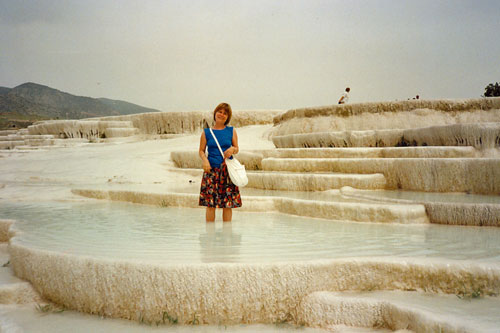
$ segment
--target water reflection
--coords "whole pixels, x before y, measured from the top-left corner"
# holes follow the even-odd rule
[[[232,262],[236,263],[288,261],[378,256],[428,257],[490,261],[498,262],[500,258],[500,228],[433,225],[407,225],[332,221],[299,217],[282,214],[266,214],[239,212],[233,222],[224,224],[220,222],[206,224],[203,220],[203,211],[199,209],[145,206],[121,203],[10,203],[0,203],[0,218],[17,219],[16,228],[24,233],[18,235],[15,241],[32,247],[78,255],[164,263],[197,263]]]
[[[201,261],[206,263],[219,262],[235,262],[239,261],[239,255],[242,236],[239,234],[232,231],[232,223],[222,223],[222,228],[217,228],[216,223],[206,223],[205,233],[201,233],[199,236]]]

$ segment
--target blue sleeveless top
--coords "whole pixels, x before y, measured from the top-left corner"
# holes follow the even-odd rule
[[[224,160],[210,131],[209,128],[205,128],[204,131],[207,143],[208,159],[212,168],[220,168],[220,167]],[[217,138],[223,152],[232,146],[233,127],[227,126],[224,129],[220,130],[211,129]]]

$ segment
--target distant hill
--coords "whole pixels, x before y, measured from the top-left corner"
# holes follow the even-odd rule
[[[11,89],[12,88],[0,87],[0,95],[4,95],[8,93]]]
[[[49,87],[34,83],[24,83],[14,88],[0,87],[0,129],[16,127],[25,127],[38,120],[51,119],[79,119],[93,117],[133,114],[149,112],[158,112],[159,110],[144,107],[123,101],[103,98],[93,98],[73,95]]]

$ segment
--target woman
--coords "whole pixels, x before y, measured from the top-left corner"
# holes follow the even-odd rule
[[[223,208],[223,222],[230,222],[232,219],[232,208],[242,207],[241,199],[238,187],[232,183],[228,175],[227,167],[224,160],[239,152],[237,134],[233,127],[227,126],[230,121],[232,115],[232,111],[230,105],[226,103],[221,103],[214,109],[213,116],[215,124],[212,129],[224,153],[223,158],[212,135],[209,128],[205,129],[201,135],[199,150],[199,155],[202,160],[204,173],[201,184],[199,203],[200,206],[206,206],[206,222],[214,222],[216,208]],[[206,148],[208,151],[208,158],[205,153]]]

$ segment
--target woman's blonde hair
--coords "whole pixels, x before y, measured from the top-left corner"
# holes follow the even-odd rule
[[[232,111],[231,106],[227,103],[220,103],[215,109],[213,113],[213,118],[215,122],[215,114],[220,110],[226,110],[228,117],[224,125],[226,125],[230,122],[232,115]]]

